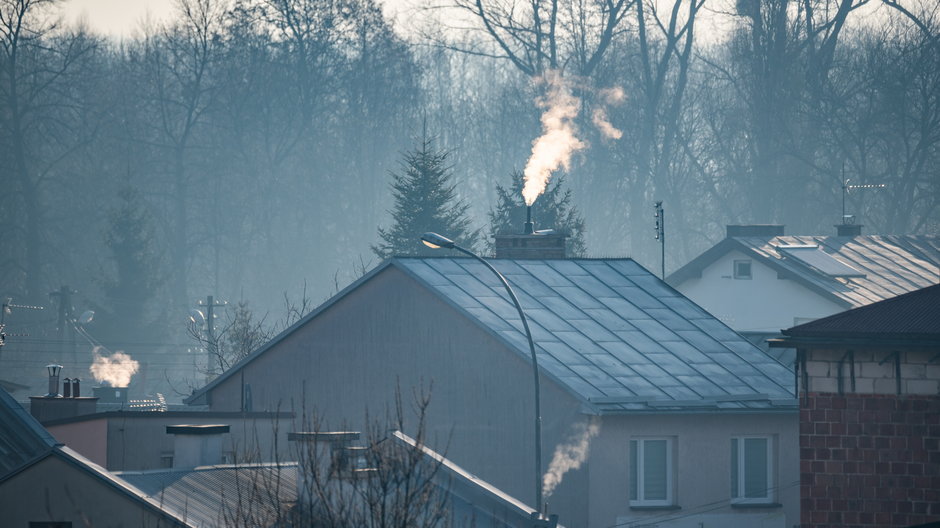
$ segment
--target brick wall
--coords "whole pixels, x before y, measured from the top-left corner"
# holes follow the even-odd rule
[[[846,527],[904,527],[940,520],[940,395],[836,394],[811,392],[802,396],[800,418],[801,525],[805,528]]]

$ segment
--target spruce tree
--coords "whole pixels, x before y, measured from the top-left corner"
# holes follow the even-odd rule
[[[567,236],[567,254],[572,257],[583,257],[587,251],[584,240],[585,224],[583,217],[578,210],[571,202],[571,190],[563,188],[564,176],[556,176],[550,183],[543,194],[538,197],[532,207],[532,218],[535,223],[535,230],[552,229]],[[523,173],[513,172],[511,185],[508,189],[496,184],[497,204],[489,213],[491,238],[498,234],[521,234],[526,220],[526,207],[521,193],[524,184]]]
[[[452,239],[459,245],[472,250],[479,238],[479,230],[472,229],[468,213],[469,205],[457,198],[456,185],[452,183],[452,167],[449,163],[450,152],[434,147],[432,140],[425,132],[417,148],[404,154],[400,171],[391,173],[393,180],[391,187],[395,202],[391,212],[393,224],[389,229],[378,228],[378,232],[381,242],[371,248],[382,259],[395,255],[408,256],[420,256],[441,255],[420,242],[420,236],[427,231],[435,232]]]
[[[121,203],[108,212],[108,226],[104,234],[105,243],[111,253],[112,269],[110,276],[99,281],[104,296],[103,303],[94,305],[99,314],[96,318],[96,328],[104,340],[152,337],[160,335],[159,325],[164,314],[152,311],[166,280],[161,253],[158,249],[154,220],[144,200],[135,188],[124,188],[117,193]]]

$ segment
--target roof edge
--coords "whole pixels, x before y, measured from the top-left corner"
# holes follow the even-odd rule
[[[339,292],[332,296],[310,312],[231,367],[207,384],[193,392],[190,396],[182,400],[185,405],[202,405],[210,403],[206,397],[210,391],[249,364],[285,338],[336,303],[358,287],[386,269],[396,260],[394,256],[381,263],[364,275],[344,288]]]

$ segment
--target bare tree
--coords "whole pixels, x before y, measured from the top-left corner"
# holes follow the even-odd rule
[[[1,0],[0,5],[0,146],[0,161],[5,182],[0,219],[8,249],[0,263],[0,272],[6,284],[19,294],[34,301],[41,299],[48,285],[44,276],[50,268],[46,253],[49,249],[49,206],[47,194],[63,162],[88,142],[87,138],[77,133],[81,104],[68,84],[77,80],[77,66],[95,49],[96,43],[81,33],[60,32],[51,18],[55,0]]]
[[[454,0],[452,6],[469,15],[478,23],[474,31],[485,35],[485,40],[459,45],[451,42],[446,46],[463,51],[508,60],[522,73],[531,77],[541,76],[548,70],[572,70],[572,74],[586,77],[591,75],[601,62],[606,52],[616,37],[629,10],[636,0],[584,0],[572,1],[550,0]]]
[[[220,89],[218,71],[225,47],[223,28],[225,13],[220,0],[179,0],[180,21],[149,37],[130,52],[129,59],[137,65],[145,91],[144,100],[147,106],[151,123],[150,137],[141,139],[154,142],[165,165],[165,198],[167,202],[167,232],[171,273],[169,284],[173,306],[177,311],[188,305],[188,286],[195,242],[193,226],[199,224],[195,221],[193,199],[195,172],[193,151],[203,138],[199,133],[208,120],[208,113],[213,107]]]
[[[280,461],[257,470],[249,464],[237,475],[241,478],[219,515],[225,524],[234,527],[266,525],[289,526],[315,526],[327,528],[430,528],[454,525],[448,494],[450,483],[442,472],[443,458],[430,456],[425,448],[426,418],[429,395],[418,390],[409,411],[403,407],[400,392],[396,398],[396,407],[380,419],[366,416],[367,429],[362,432],[332,432],[315,412],[302,411],[302,418],[293,426],[300,431],[288,434],[292,441],[291,454],[297,465]],[[414,420],[415,428],[412,436],[402,433],[407,415]],[[296,489],[296,499],[286,504],[283,489]],[[289,467],[296,467],[297,479],[285,480]]]

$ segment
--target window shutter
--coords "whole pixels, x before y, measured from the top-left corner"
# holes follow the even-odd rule
[[[636,501],[638,499],[637,492],[638,481],[637,477],[638,475],[637,444],[637,440],[630,440],[630,500]]]
[[[738,498],[739,477],[738,458],[738,439],[734,437],[731,441],[731,498]]]

